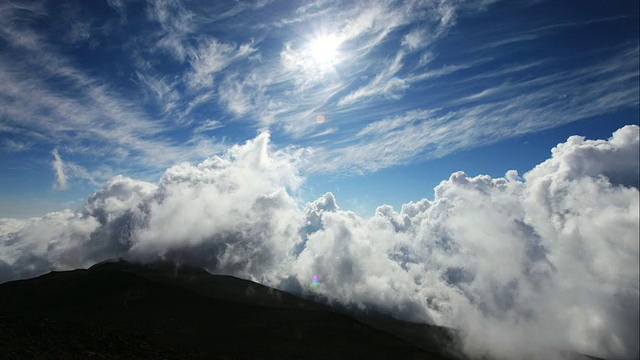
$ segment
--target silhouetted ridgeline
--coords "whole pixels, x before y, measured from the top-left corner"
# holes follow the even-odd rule
[[[455,331],[435,326],[401,321],[388,316],[381,309],[364,311],[343,307],[339,308],[274,289],[249,281],[229,276],[213,275],[200,268],[164,262],[141,265],[120,260],[97,264],[89,269],[50,273],[36,278],[0,284],[0,357],[20,359],[231,359],[278,358],[333,359],[337,358],[382,359],[465,359],[460,352]],[[573,358],[586,358],[575,354],[566,354]]]
[[[311,301],[248,281],[228,276],[216,276],[198,268],[162,263],[140,265],[120,261],[99,264],[89,269],[50,273],[33,279],[9,282],[0,285],[0,337],[0,352],[12,358],[61,358],[76,359],[151,358],[155,359],[192,358],[382,358],[445,359],[438,349],[423,349],[398,337]]]

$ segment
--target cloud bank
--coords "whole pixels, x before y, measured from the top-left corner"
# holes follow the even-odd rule
[[[298,170],[307,155],[306,150],[291,148],[278,149],[271,145],[268,132],[195,165],[184,163],[167,169],[157,185],[117,175],[89,197],[85,205],[77,211],[66,210],[27,220],[0,219],[0,281],[29,277],[52,270],[85,267],[109,258],[120,257],[149,261],[162,258],[201,265],[213,272],[231,274],[288,290],[312,292],[341,304],[385,309],[400,318],[460,328],[466,353],[476,356],[488,355],[506,358],[548,358],[551,349],[569,350],[609,358],[633,358],[638,356],[639,314],[638,256],[639,220],[638,167],[639,129],[636,125],[622,127],[607,140],[588,140],[575,135],[552,149],[551,157],[521,177],[513,170],[500,179],[482,175],[471,177],[459,171],[436,187],[434,198],[407,203],[398,211],[385,204],[369,219],[341,209],[331,192],[303,206],[294,194],[304,181]]]

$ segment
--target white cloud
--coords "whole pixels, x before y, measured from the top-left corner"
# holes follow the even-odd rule
[[[460,124],[457,128],[451,120],[450,115],[438,116],[432,111],[410,111],[403,115],[384,119],[371,123],[354,136],[346,145],[340,147],[316,148],[313,157],[313,161],[309,163],[309,171],[316,172],[352,172],[359,173],[372,172],[395,165],[407,163],[417,157],[425,157],[432,156],[440,151],[447,151],[465,146],[458,142],[470,140],[463,135],[459,136],[455,134],[467,134],[461,131]]]
[[[402,45],[408,48],[408,50],[413,51],[429,46],[429,41],[428,34],[426,29],[419,28],[413,30],[405,35],[402,41]]]
[[[277,22],[287,33],[293,24],[304,22],[314,25],[298,36],[268,39],[276,33],[263,37],[253,30],[269,26],[257,20],[251,6],[240,4],[219,15],[206,5],[169,0],[148,1],[148,17],[153,23],[150,32],[134,33],[126,45],[132,49],[135,81],[142,89],[143,99],[130,99],[116,94],[107,81],[92,77],[74,67],[72,61],[52,49],[41,34],[18,27],[6,17],[3,29],[16,47],[39,53],[32,68],[47,69],[36,78],[62,78],[74,84],[79,96],[62,97],[51,87],[22,72],[16,72],[11,60],[0,75],[5,85],[0,94],[15,100],[1,109],[18,124],[45,134],[49,138],[67,137],[60,142],[73,151],[83,147],[79,144],[96,136],[104,149],[118,149],[111,166],[125,172],[124,159],[130,155],[135,164],[152,164],[157,171],[191,154],[202,154],[208,148],[196,129],[192,129],[193,138],[180,144],[168,140],[167,134],[185,130],[201,118],[200,111],[225,111],[243,121],[259,126],[266,126],[307,144],[317,132],[316,115],[321,114],[341,122],[340,131],[331,137],[317,140],[333,143],[327,152],[338,159],[329,166],[316,165],[319,170],[366,172],[415,160],[409,151],[399,156],[384,156],[386,161],[376,165],[376,156],[367,157],[367,146],[348,140],[368,123],[391,119],[393,100],[415,98],[416,90],[425,93],[424,102],[403,101],[403,112],[439,110],[450,115],[435,132],[447,132],[455,142],[444,136],[434,139],[423,135],[411,149],[422,159],[444,156],[448,153],[551,127],[636,104],[637,86],[629,85],[637,79],[637,45],[632,44],[608,61],[563,73],[552,73],[558,64],[549,59],[494,69],[502,53],[487,54],[485,48],[465,47],[465,57],[479,60],[463,63],[436,62],[440,55],[428,45],[443,38],[454,25],[458,13],[468,15],[484,10],[495,1],[468,2],[450,1],[397,3],[385,1],[345,4],[339,8],[330,2],[315,2],[283,12],[264,6],[265,18],[290,18]],[[303,54],[310,41],[322,34],[339,40],[337,63],[328,72],[315,66]],[[232,39],[211,34],[233,22],[248,32]],[[394,142],[384,133],[366,140],[375,149]],[[497,41],[507,43],[535,39],[535,32],[511,35]],[[38,92],[33,110],[24,112],[24,94]],[[92,128],[95,132],[80,131],[80,136],[71,138],[62,124],[78,129]],[[40,113],[53,112],[60,121],[49,123]],[[110,5],[123,14],[126,10],[122,3],[114,1]],[[174,57],[158,57],[158,49],[171,53]],[[539,72],[534,78],[527,78],[523,70]],[[160,153],[173,155],[166,161],[158,161]],[[243,11],[249,13],[230,21],[229,17]],[[159,114],[145,111],[156,106]],[[350,165],[351,155],[359,161]],[[319,155],[325,151],[319,141]],[[154,43],[151,49],[140,44]],[[484,88],[474,88],[480,80]],[[166,68],[178,69],[167,74]],[[488,129],[499,129],[488,134]],[[379,150],[368,153],[379,155]]]
[[[251,95],[245,93],[245,83],[237,80],[238,79],[227,79],[219,88],[219,100],[225,107],[228,111],[235,115],[242,115],[248,112],[252,107]]]
[[[520,178],[514,171],[495,179],[485,175],[470,177],[459,171],[435,188],[435,197],[405,204],[400,212],[385,204],[368,220],[339,208],[331,192],[302,208],[293,195],[302,181],[297,169],[305,155],[303,150],[272,148],[267,132],[195,166],[185,163],[167,169],[158,185],[118,176],[109,181],[77,212],[68,210],[29,220],[0,219],[0,281],[37,275],[52,269],[68,269],[119,256],[146,259],[165,258],[202,265],[214,272],[229,273],[279,287],[319,293],[335,302],[383,309],[405,319],[427,321],[460,329],[466,353],[511,358],[551,358],[554,350],[570,350],[612,359],[638,357],[638,258],[639,216],[638,167],[639,127],[630,125],[615,132],[609,140],[587,140],[574,136],[553,149],[551,157]]]
[[[9,152],[22,152],[30,149],[33,145],[33,143],[29,142],[18,141],[14,139],[4,139],[2,142],[2,150]]]
[[[122,0],[107,0],[108,5],[118,12],[122,17],[124,15],[126,11],[126,7]]]
[[[309,138],[316,138],[326,136],[334,133],[339,130],[333,126],[322,131],[309,136]]]
[[[490,59],[482,58],[469,63],[453,65],[445,65],[437,69],[428,69],[424,71],[407,76],[406,79],[409,83],[418,83],[427,80],[451,74],[463,70],[468,69],[474,66],[487,62]],[[426,53],[424,57],[425,58],[421,58],[420,63],[425,65],[433,60],[433,53]]]
[[[87,217],[69,210],[58,212],[52,212],[41,218],[34,218],[27,220],[22,220],[18,232],[3,233],[1,243],[0,263],[8,266],[8,273],[0,273],[0,281],[18,277],[32,277],[54,269],[67,269],[90,266],[95,260],[85,255],[91,250],[86,245],[92,233],[98,229],[99,224],[94,217]],[[12,229],[0,228],[3,232]]]
[[[595,178],[603,175],[612,185],[621,185],[638,188],[639,173],[638,164],[640,155],[637,150],[640,145],[638,126],[628,125],[614,132],[611,140],[588,140],[580,136],[572,136],[564,143],[558,145],[552,151],[552,158],[537,166],[525,175],[525,179],[530,182],[552,176],[560,176],[567,181],[573,181],[585,177]]]
[[[163,49],[171,54],[179,61],[184,61],[187,54],[187,50],[185,46],[185,38],[194,31],[196,26],[195,19],[195,14],[185,8],[181,1],[177,0],[148,0],[148,15],[150,19],[157,21],[161,28],[156,45],[159,49]]]
[[[638,47],[634,45],[623,49],[609,59],[575,71],[548,74],[525,81],[504,83],[471,95],[464,95],[456,99],[456,94],[448,94],[449,104],[458,106],[453,111],[449,107],[411,110],[401,115],[383,117],[370,123],[357,132],[342,135],[345,140],[328,147],[317,146],[315,150],[316,159],[310,166],[310,171],[327,172],[360,173],[371,172],[421,159],[439,158],[458,151],[470,149],[533,132],[628,107],[638,105],[637,88],[638,69],[632,65],[638,56]],[[356,100],[378,94],[373,82],[342,98]],[[433,72],[429,71],[404,80],[419,87],[421,78]],[[499,70],[502,75],[522,71],[521,66]],[[472,64],[451,66],[451,72],[475,66],[478,62]],[[463,88],[468,85],[467,80],[458,80],[456,88]],[[440,76],[449,73],[443,69],[443,73],[431,75]]]
[[[125,171],[141,166],[159,169],[180,160],[195,158],[194,154],[207,156],[219,149],[219,144],[208,143],[196,144],[180,144],[160,136],[165,132],[175,128],[175,123],[153,118],[145,114],[135,99],[126,99],[117,95],[106,85],[70,65],[68,60],[49,48],[44,42],[41,47],[27,52],[39,54],[23,61],[33,66],[21,69],[16,67],[16,59],[0,58],[0,96],[7,100],[0,103],[0,111],[3,115],[2,131],[19,135],[22,144],[37,143],[51,143],[52,139],[56,139],[56,144],[62,144],[70,152],[92,156],[99,154],[109,154],[99,159],[110,166]],[[159,98],[169,104],[176,101],[175,94],[171,90],[171,85],[160,81],[156,83]],[[70,86],[66,92],[74,96],[61,96],[59,91],[44,79],[52,77],[64,79]],[[8,150],[19,150],[19,145],[11,141],[2,141]],[[70,164],[66,171],[78,166]],[[74,173],[80,176],[83,170]],[[12,44],[17,47],[24,44]],[[36,37],[33,41],[41,41]]]
[[[411,111],[402,116],[397,116],[393,118],[380,120],[369,124],[359,132],[356,136],[361,137],[369,135],[383,135],[387,133],[404,127],[408,125],[430,117],[434,115],[435,111]]]
[[[367,84],[348,94],[339,100],[338,105],[343,106],[353,104],[363,100],[364,99],[381,96],[388,92],[389,81],[390,83],[393,77],[400,71],[403,65],[403,59],[406,54],[402,51],[399,51],[391,62],[385,65],[383,70],[376,75],[372,81]]]
[[[63,191],[67,189],[67,177],[64,171],[64,164],[58,152],[57,147],[51,152],[54,157],[54,161],[52,163],[55,172],[57,184],[56,188]]]
[[[342,4],[338,12],[335,4],[319,1],[301,6],[278,20],[276,26],[289,27],[297,23],[318,23],[314,27],[296,37],[283,39],[283,45],[278,57],[274,57],[268,48],[261,48],[254,53],[259,56],[245,69],[225,69],[226,75],[218,89],[222,106],[231,113],[256,121],[262,126],[276,126],[295,138],[308,137],[315,129],[315,116],[319,113],[326,113],[325,109],[331,109],[342,114],[371,106],[380,97],[399,99],[410,88],[410,83],[393,77],[404,69],[406,53],[426,46],[448,27],[453,25],[454,14],[458,6],[457,2],[414,2],[399,4],[394,2],[378,1],[365,4],[358,3]],[[309,53],[309,44],[319,37],[335,38],[338,45],[335,58],[329,67],[325,64],[319,65]],[[422,22],[421,28],[416,28],[415,33],[407,38],[412,44],[394,39],[390,35],[418,19]],[[395,55],[388,58],[372,55],[384,49],[385,54],[391,49]],[[365,76],[371,80],[362,85],[356,83]],[[265,25],[258,23],[251,26],[260,27]],[[256,48],[262,43],[256,40]]]
[[[259,271],[271,271],[286,259],[286,254],[295,241],[298,217],[294,201],[286,191],[299,187],[300,180],[288,154],[284,152],[269,153],[269,134],[263,133],[243,146],[234,146],[222,157],[213,157],[196,166],[181,164],[168,169],[163,176],[157,196],[163,200],[149,203],[146,208],[153,216],[147,219],[147,226],[136,233],[136,243],[132,251],[145,255],[149,253],[166,256],[173,251],[179,252],[186,246],[193,249],[193,254],[177,254],[181,256],[200,257],[196,249],[205,248],[212,252],[204,256],[215,257],[214,262],[220,262],[220,267],[227,267],[258,278],[266,276]]]
[[[8,218],[3,218],[1,219],[0,220],[0,234],[7,235],[5,234],[15,233],[21,229],[25,224],[26,222],[21,220]]]
[[[512,172],[500,179],[456,173],[437,187],[435,199],[406,203],[399,212],[383,204],[369,220],[339,208],[331,192],[302,208],[294,195],[302,180],[297,170],[364,172],[434,157],[638,105],[638,44],[630,44],[606,61],[564,72],[550,72],[557,65],[552,59],[498,69],[468,77],[437,79],[484,64],[492,69],[494,58],[477,56],[474,62],[425,69],[437,56],[427,46],[455,24],[457,11],[481,9],[493,1],[467,3],[455,1],[410,2],[400,6],[392,2],[356,3],[336,12],[331,2],[300,6],[280,26],[321,18],[332,19],[331,26],[317,32],[336,32],[345,67],[336,66],[329,72],[313,71],[303,57],[305,36],[296,37],[280,51],[258,51],[260,42],[246,39],[223,42],[200,30],[218,20],[187,9],[181,1],[149,1],[149,17],[159,25],[159,31],[128,43],[137,61],[135,77],[161,108],[161,119],[148,115],[137,101],[115,94],[108,81],[88,75],[48,44],[45,37],[13,21],[16,14],[46,15],[44,7],[5,7],[0,15],[0,35],[12,51],[0,56],[2,131],[19,134],[26,144],[55,139],[69,149],[65,162],[55,149],[53,162],[58,188],[64,189],[77,177],[92,181],[102,178],[69,160],[73,151],[107,154],[108,174],[114,165],[163,167],[213,153],[220,147],[200,134],[222,124],[216,119],[197,124],[189,115],[197,108],[217,100],[228,112],[306,139],[332,134],[333,144],[300,158],[304,150],[272,148],[267,133],[194,166],[186,162],[167,169],[158,185],[119,176],[112,178],[77,211],[63,211],[24,221],[0,219],[0,281],[88,265],[115,256],[176,259],[283,287],[295,284],[339,302],[384,308],[400,317],[458,327],[464,331],[466,351],[477,354],[486,352],[512,358],[540,347],[568,349],[606,357],[630,357],[638,355],[638,126],[621,128],[608,140],[587,140],[575,136],[553,149],[552,157],[520,178]],[[401,116],[389,116],[381,97],[387,95],[396,76],[406,81],[390,99],[416,87],[433,97],[446,98],[445,109],[406,109]],[[194,137],[181,144],[163,138],[178,124],[194,124]],[[315,116],[335,107],[341,131],[334,127],[319,132]],[[153,56],[159,49],[173,55],[170,62],[154,63],[140,46],[151,40]],[[536,35],[512,36],[488,45],[497,50],[504,44],[532,40]],[[160,67],[182,65],[184,77],[163,76]],[[351,111],[367,108],[367,126],[355,125]],[[389,36],[418,19],[422,25],[405,36]],[[55,79],[71,85],[63,95],[43,79]],[[491,85],[478,89],[468,86],[480,79],[491,79]],[[119,0],[108,2],[124,16],[125,8]],[[532,65],[538,70],[533,78],[522,75]],[[87,26],[77,29],[78,40],[86,38]],[[253,64],[249,69],[236,66],[245,59]],[[471,55],[488,50],[469,47]],[[317,274],[319,286],[307,286]],[[20,148],[19,144],[3,141],[6,147]],[[382,50],[390,56],[370,58]],[[519,81],[500,81],[511,75]],[[243,10],[240,4],[229,13]]]
[[[164,111],[167,112],[175,110],[178,106],[180,99],[180,94],[175,89],[177,85],[175,82],[171,82],[165,77],[161,78],[157,78],[148,74],[144,74],[139,71],[135,71],[136,78],[144,85],[143,90],[164,105]]]
[[[188,56],[193,70],[188,76],[187,84],[194,89],[203,88],[213,87],[214,75],[227,67],[233,62],[239,59],[246,58],[257,50],[249,44],[238,46],[222,43],[214,39],[210,39],[197,48],[188,50]]]
[[[224,123],[223,125],[219,120],[212,119],[201,122],[194,130],[194,132],[199,133],[204,132],[208,132],[224,127]]]
[[[102,224],[107,224],[125,215],[125,213],[134,209],[146,198],[152,195],[158,189],[156,185],[142,181],[138,181],[117,175],[104,184],[101,189],[97,191],[88,198],[85,209],[91,216],[96,218]]]

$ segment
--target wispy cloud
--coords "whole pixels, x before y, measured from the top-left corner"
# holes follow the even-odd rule
[[[224,127],[224,126],[220,121],[212,119],[203,122],[198,125],[194,130],[195,133],[207,132],[215,130]]]
[[[246,82],[241,81],[234,78],[229,78],[219,87],[219,95],[220,101],[228,111],[236,115],[242,115],[248,112],[252,107],[252,94],[247,92],[245,89]]]
[[[122,16],[124,16],[126,12],[126,8],[124,3],[123,0],[107,0],[108,5],[114,9]]]
[[[51,152],[54,157],[54,161],[52,163],[53,168],[55,172],[56,178],[57,183],[55,187],[56,188],[63,191],[67,190],[67,177],[64,171],[64,165],[62,159],[59,154],[57,147]]]
[[[309,138],[317,138],[329,135],[334,133],[339,130],[337,129],[339,128],[331,127],[322,131],[309,136]]]
[[[416,28],[411,31],[404,36],[402,40],[402,45],[410,51],[415,51],[430,45],[429,36],[427,29],[421,28]]]
[[[186,9],[180,0],[148,0],[148,16],[160,25],[160,29],[158,35],[158,39],[155,46],[159,49],[164,50],[171,54],[179,61],[185,61],[187,54],[187,50],[185,46],[186,37],[195,31],[196,25],[195,21],[197,17],[193,12]]]
[[[383,95],[388,92],[387,89],[394,76],[399,72],[403,65],[402,61],[405,54],[402,52],[398,52],[393,60],[388,63],[380,73],[375,76],[373,80],[366,85],[355,90],[339,100],[338,106],[343,106],[352,104],[365,99]]]
[[[23,134],[25,144],[31,141],[45,142],[54,145],[63,143],[71,152],[96,159],[102,154],[111,155],[99,161],[121,171],[146,171],[173,163],[184,156],[200,158],[218,151],[220,144],[207,143],[187,144],[165,136],[178,126],[174,121],[150,116],[141,104],[140,97],[123,96],[105,79],[90,74],[75,65],[73,60],[51,45],[46,33],[39,33],[29,27],[19,26],[15,19],[47,16],[44,9],[36,8],[25,11],[24,7],[5,5],[0,17],[0,34],[14,51],[0,53],[0,78],[3,84],[0,90],[0,114],[3,128]],[[154,96],[177,108],[180,101],[175,85],[166,78],[152,78],[138,71],[135,78],[144,83],[144,88],[152,89]],[[244,47],[240,47],[235,55],[248,53]],[[60,82],[66,86],[62,93],[59,88]],[[170,111],[170,107],[163,110]]]
[[[4,4],[0,16],[0,35],[11,51],[0,53],[0,100],[1,131],[12,134],[12,142],[2,139],[6,151],[43,140],[48,146],[65,148],[65,160],[73,164],[73,156],[84,156],[115,171],[153,171],[186,158],[193,160],[220,150],[223,146],[207,135],[224,124],[225,129],[270,127],[284,142],[315,146],[317,163],[310,167],[316,171],[375,171],[382,168],[438,156],[637,105],[638,45],[626,44],[607,60],[600,56],[566,67],[552,54],[527,53],[526,63],[513,57],[507,48],[539,41],[557,29],[586,25],[579,22],[501,33],[486,40],[483,30],[470,38],[459,37],[454,30],[462,16],[471,17],[488,10],[495,1],[462,2],[458,1],[414,2],[381,1],[338,4],[326,0],[285,7],[263,1],[227,5],[171,0],[150,0],[140,6],[146,16],[130,18],[134,5],[119,1],[108,2],[120,27],[97,26],[96,19],[84,19],[64,28],[63,34],[76,34],[66,41],[104,41],[105,33],[127,49],[111,64],[89,69],[59,46],[29,18],[48,22],[49,8],[32,4],[26,5]],[[310,47],[320,36],[336,40],[334,59],[320,64]],[[113,55],[108,45],[87,52],[91,56]],[[326,129],[318,126],[317,115],[326,116]],[[613,54],[615,50],[605,49],[602,54]],[[446,39],[458,36],[454,45]]]
[[[561,73],[552,73],[519,83],[505,83],[453,101],[454,107],[407,111],[404,115],[384,118],[369,124],[358,132],[347,137],[341,147],[318,147],[314,152],[316,159],[309,169],[315,171],[369,172],[417,160],[442,157],[454,152],[494,143],[506,139],[617,110],[623,108],[637,107],[639,103],[637,82],[640,75],[635,61],[638,57],[638,45],[632,45],[621,50],[608,60],[583,68]],[[501,68],[502,73],[513,72]]]
[[[209,88],[213,85],[214,75],[227,67],[234,61],[247,57],[257,50],[249,44],[245,44],[238,46],[222,43],[212,38],[197,48],[188,50],[192,71],[188,76],[188,85],[192,88],[196,89],[205,87]]]
[[[399,98],[410,84],[405,81],[402,86],[397,86],[394,77],[404,68],[406,52],[415,52],[425,48],[439,36],[445,33],[444,29],[454,24],[456,7],[453,2],[439,5],[410,3],[406,4],[375,2],[364,4],[343,4],[339,11],[329,3],[315,2],[298,8],[290,14],[290,18],[281,20],[278,25],[284,27],[294,24],[332,19],[325,26],[311,27],[306,35],[294,37],[284,43],[278,61],[262,55],[260,62],[252,64],[248,74],[242,71],[229,75],[237,79],[232,83],[223,84],[220,92],[222,102],[232,113],[254,118],[263,125],[278,126],[295,138],[301,138],[313,131],[315,116],[328,110],[344,114],[370,105],[380,97]],[[319,68],[306,52],[308,44],[317,36],[333,36],[339,44],[336,62],[333,66],[323,69]],[[426,20],[407,37],[399,39],[392,38],[396,30],[406,26],[418,18]],[[391,43],[395,56],[378,58],[370,56],[377,51],[387,51]],[[369,80],[364,84],[359,85],[365,75]]]
[[[1,149],[8,152],[12,153],[16,152],[22,152],[28,150],[33,146],[33,142],[15,140],[10,138],[9,138],[2,140],[2,145]]]

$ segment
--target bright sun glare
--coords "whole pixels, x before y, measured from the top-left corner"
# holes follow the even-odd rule
[[[310,55],[319,65],[326,66],[332,65],[335,62],[338,55],[338,48],[341,42],[335,36],[331,35],[318,36],[309,42],[308,49]]]

